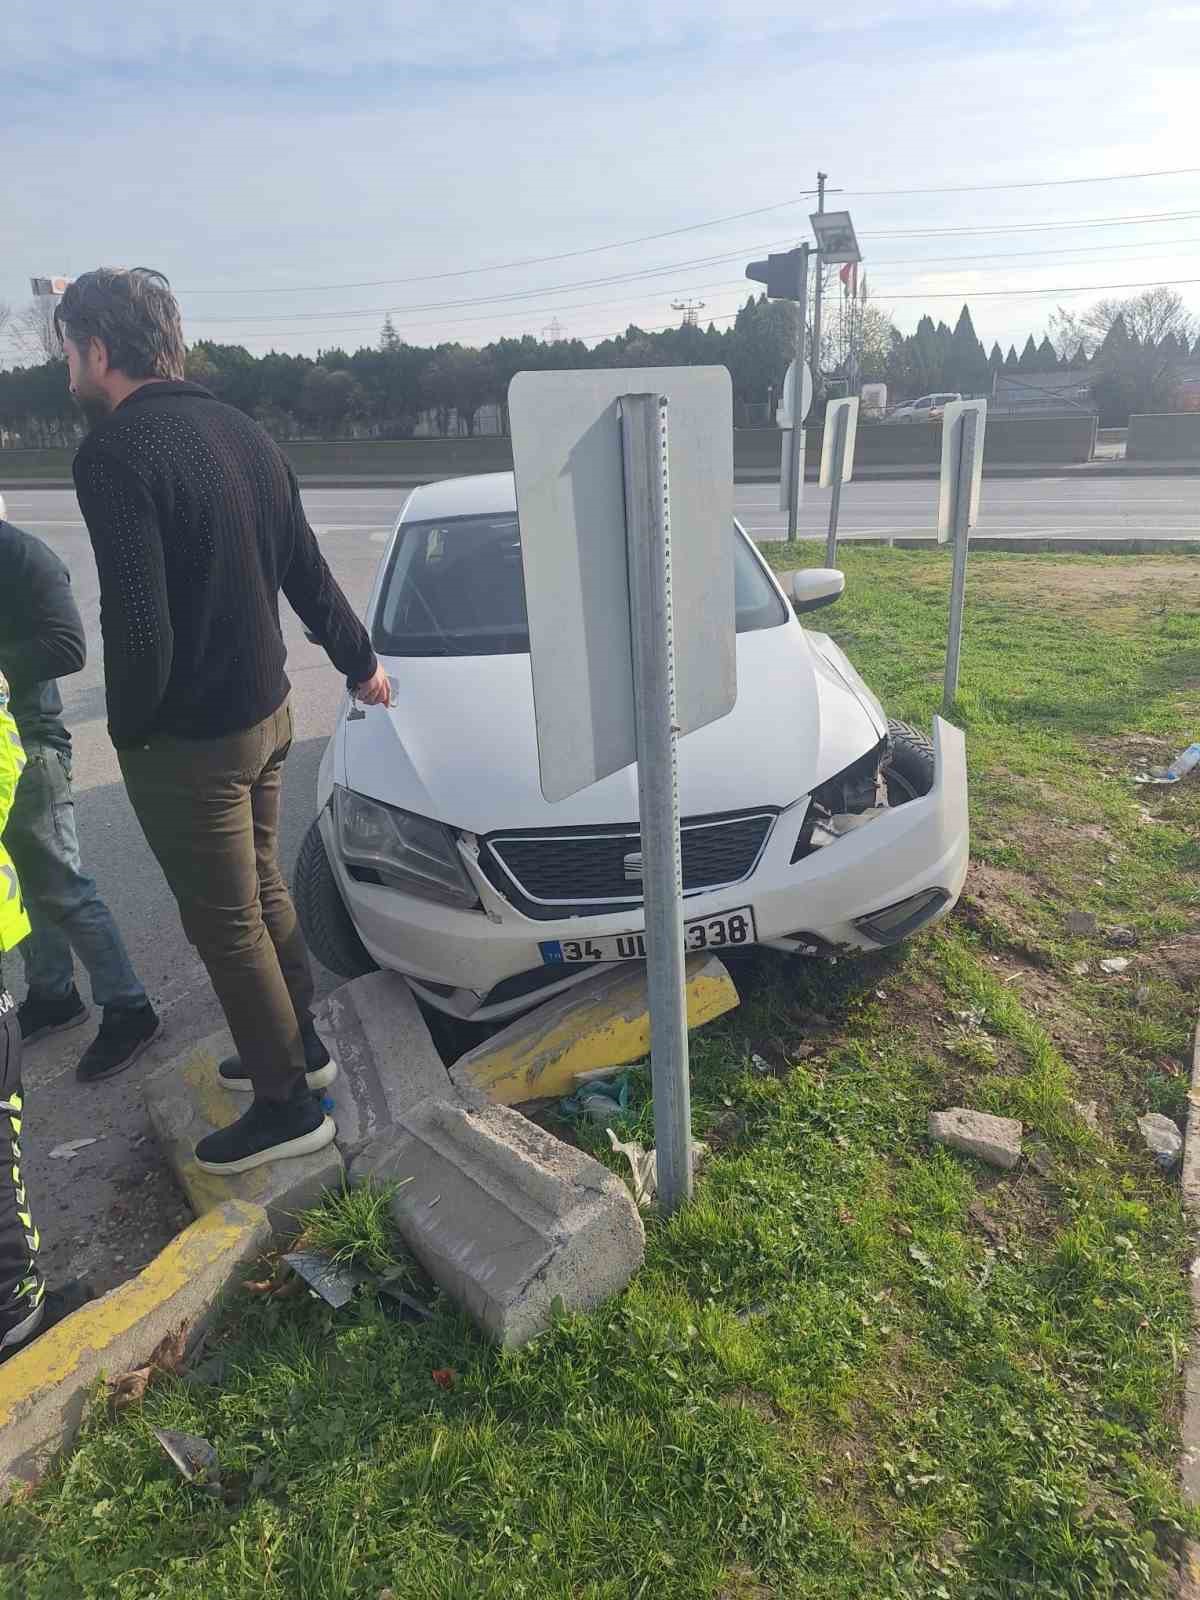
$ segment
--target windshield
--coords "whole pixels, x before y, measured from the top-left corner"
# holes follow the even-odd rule
[[[488,517],[471,516],[404,524],[391,556],[373,626],[373,645],[384,656],[527,653],[528,635],[518,524],[515,512]],[[738,634],[778,626],[787,620],[787,610],[743,534],[731,525],[734,546],[736,626]]]

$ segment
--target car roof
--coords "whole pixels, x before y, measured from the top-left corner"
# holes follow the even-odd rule
[[[403,511],[403,521],[434,520],[451,517],[516,512],[514,473],[501,472],[442,480],[419,486],[412,493]]]

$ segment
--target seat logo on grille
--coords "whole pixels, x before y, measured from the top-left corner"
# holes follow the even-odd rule
[[[643,856],[641,851],[636,851],[625,855],[623,859],[623,867],[624,877],[626,881],[640,882],[643,877]]]

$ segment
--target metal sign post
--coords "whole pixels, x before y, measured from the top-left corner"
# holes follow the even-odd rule
[[[806,438],[803,425],[811,407],[813,395],[813,382],[810,367],[793,360],[788,367],[783,385],[780,404],[776,411],[775,420],[781,431],[781,455],[779,509],[787,512],[793,505],[792,495],[794,431],[799,428],[798,454],[800,467],[795,502],[797,508],[802,501]],[[796,392],[799,372],[799,398]]]
[[[804,455],[803,410],[800,403],[794,403],[792,428],[784,446],[788,449],[789,472],[788,487],[788,542],[794,542],[798,535],[798,524],[804,473]],[[809,247],[806,243],[799,248],[797,295],[797,342],[795,362],[796,379],[793,384],[799,388],[800,373],[806,370],[806,320]]]
[[[831,401],[826,409],[819,485],[832,488],[825,558],[825,567],[833,567],[836,563],[838,528],[842,484],[852,478],[859,406],[857,396]]]
[[[692,1178],[689,1061],[684,974],[683,906],[677,765],[667,400],[658,394],[625,395],[619,402],[623,458],[641,837],[651,1035],[651,1060],[659,1198],[662,1210],[669,1215],[692,1197]]]
[[[958,689],[970,529],[978,519],[987,400],[948,403],[943,420],[943,441],[938,532],[939,543],[953,536],[953,564],[943,706],[943,715],[950,716]]]
[[[726,715],[736,702],[736,660],[731,379],[725,368],[654,369],[657,392],[645,394],[646,370],[519,373],[510,386],[509,399],[541,785],[547,802],[558,802],[637,761],[659,1196],[664,1212],[680,1207],[691,1194],[691,1143],[676,753],[677,739]]]

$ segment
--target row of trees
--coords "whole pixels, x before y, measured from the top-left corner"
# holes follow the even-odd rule
[[[635,326],[590,348],[578,339],[546,342],[529,337],[503,338],[480,349],[452,343],[427,348],[404,343],[388,319],[376,347],[325,351],[316,358],[274,352],[257,357],[241,346],[199,341],[188,352],[188,376],[258,419],[280,439],[305,435],[397,438],[410,436],[424,417],[439,431],[475,432],[484,407],[495,405],[506,428],[505,399],[511,378],[518,370],[723,363],[731,371],[739,423],[764,421],[794,347],[796,309],[789,303],[750,297],[728,329],[687,325],[651,333]],[[849,360],[827,341],[821,366],[833,386],[849,377],[850,359],[859,379],[885,381],[893,399],[939,390],[990,394],[996,374],[1085,370],[1103,414],[1125,409],[1160,409],[1169,402],[1175,371],[1194,341],[1200,357],[1200,330],[1172,290],[1158,288],[1128,301],[1103,301],[1079,316],[1061,310],[1039,342],[1031,333],[1022,350],[984,349],[965,304],[953,328],[924,315],[913,334],[903,337],[880,308],[867,306],[857,321],[856,347]],[[24,324],[41,359],[0,373],[0,438],[13,444],[62,444],[77,437],[78,418],[67,393],[64,366],[43,323],[33,316]]]

